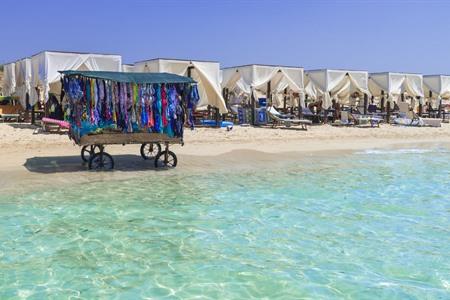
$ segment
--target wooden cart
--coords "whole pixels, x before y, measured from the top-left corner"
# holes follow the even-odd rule
[[[174,144],[179,144],[183,145],[183,140],[180,138],[171,138],[164,134],[160,133],[103,133],[99,134],[86,135],[75,141],[79,146],[82,146],[81,157],[87,163],[90,170],[110,170],[114,168],[114,161],[111,155],[105,152],[105,145],[132,144],[141,144],[140,153],[144,160],[153,159],[155,168],[163,167],[168,168],[174,168],[177,164],[177,157],[174,152],[169,150],[169,145]],[[164,149],[161,148],[163,144]]]

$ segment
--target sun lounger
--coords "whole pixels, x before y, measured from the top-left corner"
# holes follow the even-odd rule
[[[379,127],[381,122],[383,122],[383,119],[379,117],[375,116],[367,115],[354,115],[354,117],[356,120],[357,125],[360,126],[370,125],[370,127]]]
[[[356,114],[354,115],[346,111],[342,111],[341,114],[341,119],[331,124],[334,126],[362,126],[369,125],[372,127],[379,127],[380,124],[383,120],[380,118],[364,115],[358,115]]]
[[[311,120],[299,119],[290,117],[290,115],[284,115],[278,112],[274,107],[270,106],[271,107],[267,107],[267,112],[269,116],[273,121],[273,126],[271,127],[275,127],[278,124],[282,124],[286,127],[296,126],[301,126],[303,130],[307,130],[307,126],[312,124]]]
[[[424,123],[424,126],[435,127],[441,127],[442,120],[441,119],[429,118],[421,118]]]
[[[44,117],[43,116],[42,121],[43,130],[48,132],[52,132],[56,130],[58,132],[60,132],[62,130],[67,130],[70,128],[70,124],[68,122],[60,120],[50,118],[46,117]]]
[[[440,119],[428,118],[424,118],[416,117],[415,115],[411,116],[411,115],[400,114],[399,117],[398,117],[393,120],[393,124],[396,125],[408,126],[419,127],[441,127],[442,120]]]
[[[408,126],[419,127],[424,126],[423,120],[421,118],[417,118],[413,119],[404,117],[398,117],[394,119],[392,124],[397,125]]]
[[[400,112],[397,117],[393,119],[392,124],[395,125],[410,126],[417,127],[421,127],[425,125],[423,119],[419,117],[413,112],[408,109],[402,108],[401,104],[407,104],[405,103],[399,103],[400,110]]]
[[[10,122],[14,121],[19,122],[20,120],[20,114],[0,114],[0,120],[3,122]]]
[[[306,107],[302,108],[302,115],[305,117],[312,117],[317,116],[308,108],[310,107]]]
[[[357,125],[352,121],[354,120],[350,120],[349,115],[350,117],[350,113],[346,111],[341,111],[341,116],[340,120],[336,120],[336,121],[330,124],[333,126],[352,126]]]

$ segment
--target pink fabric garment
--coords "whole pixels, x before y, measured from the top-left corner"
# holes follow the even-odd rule
[[[54,119],[46,117],[43,117],[42,120],[45,123],[50,124],[54,124],[58,125],[62,128],[69,129],[70,127],[70,126],[69,122],[61,120]]]

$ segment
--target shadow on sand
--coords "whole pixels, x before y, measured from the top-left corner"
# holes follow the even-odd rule
[[[42,127],[28,123],[8,123],[9,126],[14,128],[17,129],[32,129],[34,130]]]
[[[81,172],[88,171],[88,165],[81,160],[80,156],[56,156],[54,157],[35,157],[27,159],[24,166],[29,172],[48,174],[54,173],[77,172]],[[128,172],[152,170],[156,171],[165,170],[164,168],[155,169],[153,160],[144,160],[140,155],[114,155],[113,157],[115,165],[114,168],[115,171],[123,171]]]

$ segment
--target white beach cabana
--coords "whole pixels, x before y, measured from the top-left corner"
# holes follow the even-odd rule
[[[396,103],[400,101],[405,101],[407,97],[418,100],[418,104],[423,104],[424,93],[423,86],[423,78],[421,74],[385,72],[384,72],[382,73],[371,73],[369,76],[369,87],[370,91],[374,97],[378,98],[381,102],[382,110],[384,107],[384,100],[390,106],[391,103]],[[415,106],[415,101],[411,101],[411,105]]]
[[[343,70],[329,69],[320,69],[318,70],[311,70],[305,71],[305,91],[307,96],[315,100],[322,99],[322,107],[325,109],[329,109],[332,104],[332,99],[335,99],[338,103],[352,106],[357,104],[361,105],[361,103],[355,103],[358,99],[352,99],[352,97],[356,92],[359,98],[364,97],[366,103],[370,94],[368,86],[368,72],[366,71]]]
[[[438,109],[442,105],[442,101],[449,102],[450,100],[450,75],[423,75],[423,83],[425,98],[430,101],[434,109]]]
[[[4,96],[12,96],[15,92],[16,87],[15,68],[15,63],[11,63],[3,65],[3,71],[2,88],[2,92]]]
[[[209,105],[215,107],[222,114],[228,111],[223,97],[221,92],[220,81],[220,64],[217,62],[207,61],[191,60],[169,59],[158,58],[142,61],[134,63],[134,72],[155,72],[160,73],[164,72],[171,73],[183,76],[187,76],[192,78],[198,82],[198,89],[200,97],[198,108],[202,108]]]
[[[19,101],[23,108],[27,108],[26,107],[27,98],[29,97],[31,88],[31,58],[24,58],[24,59],[17,61],[15,65],[16,85],[16,90],[15,94],[19,99]]]
[[[122,59],[120,55],[99,54],[67,52],[45,51],[37,54],[31,57],[31,76],[30,99],[30,105],[36,104],[40,99],[46,102],[49,98],[49,93],[60,94],[61,87],[60,80],[61,76],[58,71],[71,70],[98,71],[122,71]]]
[[[229,99],[232,103],[229,104],[235,104],[245,98],[251,100],[254,106],[254,100],[260,97],[264,97],[271,101],[274,106],[279,107],[283,106],[285,109],[288,104],[291,108],[300,104],[304,108],[304,69],[300,67],[294,67],[274,65],[267,65],[254,64],[250,65],[236,66],[222,69],[222,88],[228,91],[232,91],[235,96],[234,99]],[[298,98],[293,96],[294,92],[299,94]]]

